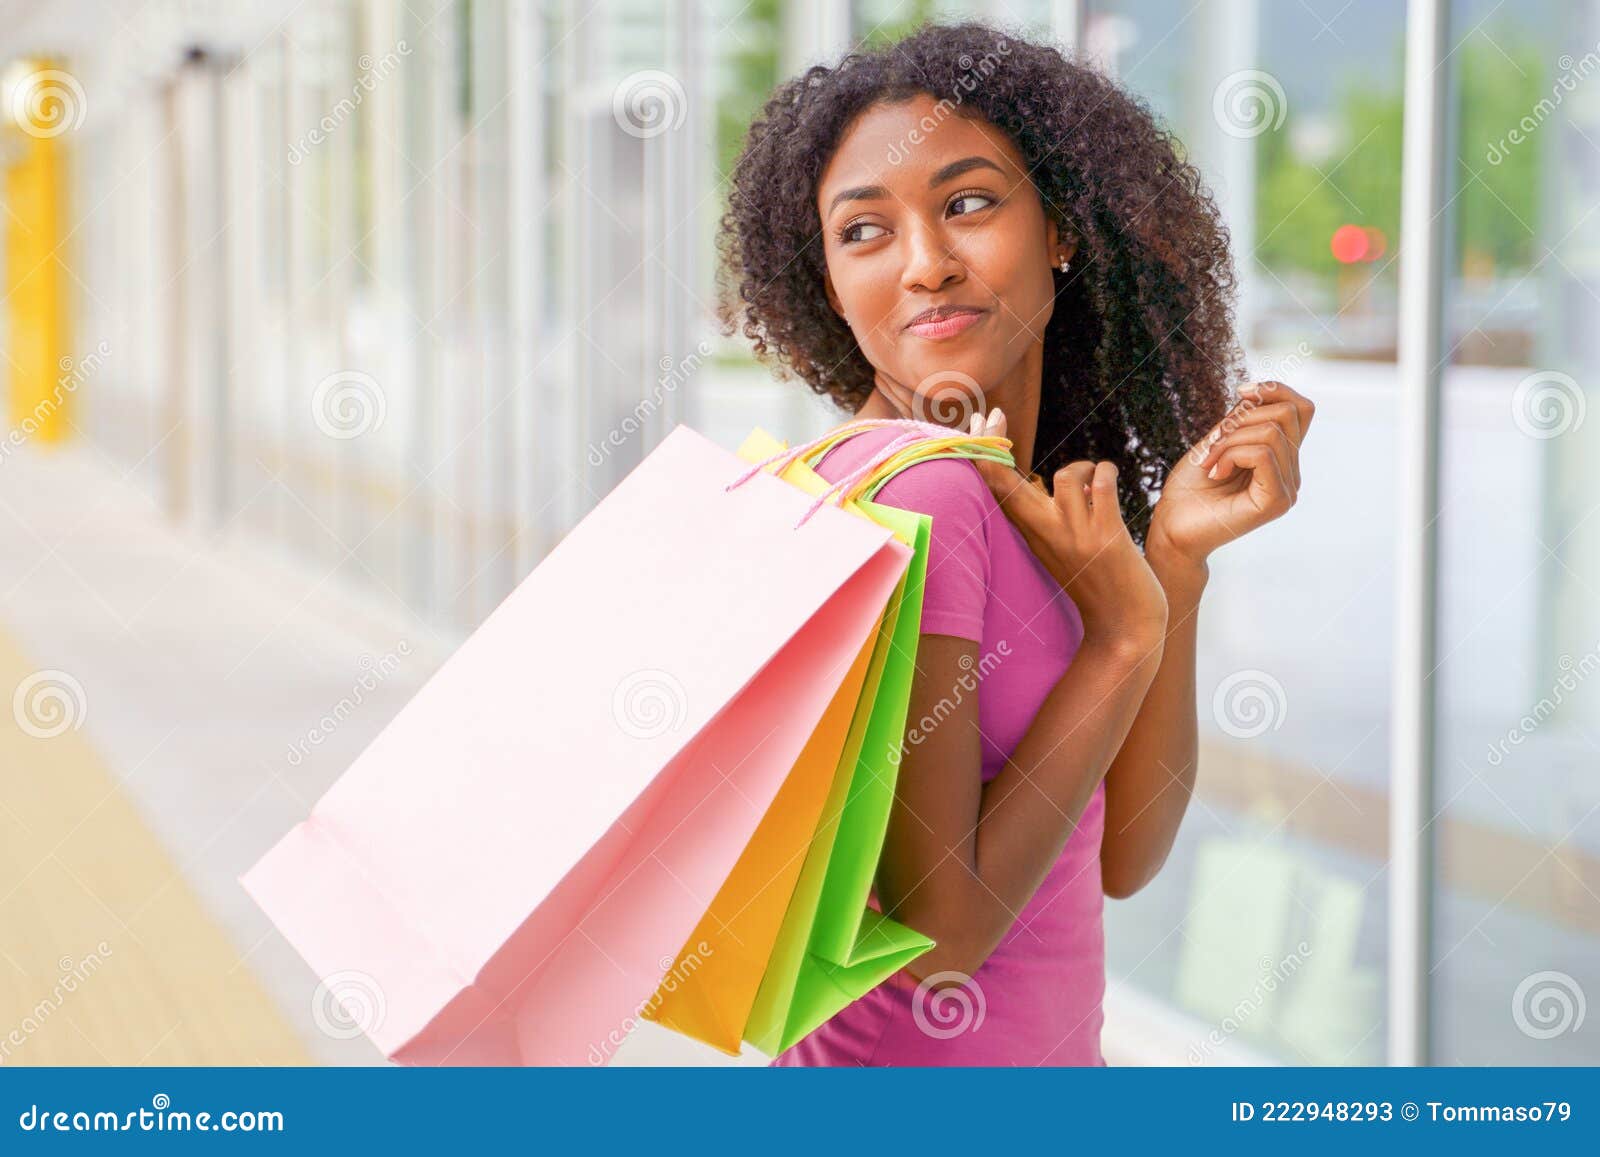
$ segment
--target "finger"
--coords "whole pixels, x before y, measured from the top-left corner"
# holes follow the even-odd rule
[[[1007,517],[1021,527],[1030,527],[1054,516],[1050,497],[1032,483],[1013,466],[1009,466],[987,459],[972,459],[973,463],[989,487],[991,492]]]
[[[1249,471],[1250,483],[1239,496],[1244,504],[1269,517],[1276,517],[1294,504],[1294,493],[1286,484],[1271,447],[1263,444],[1249,444],[1233,447],[1226,451],[1219,468],[1224,478],[1230,477],[1237,472]]]
[[[1252,444],[1266,445],[1273,448],[1275,457],[1286,483],[1292,490],[1297,491],[1301,484],[1298,460],[1298,446],[1274,423],[1244,427],[1227,435],[1214,445],[1201,463],[1209,477],[1222,478],[1215,465],[1225,450],[1233,446]]]
[[[1082,533],[1088,526],[1091,513],[1090,506],[1090,485],[1092,481],[1095,465],[1092,461],[1080,460],[1069,463],[1057,470],[1052,479],[1052,485],[1055,504],[1062,510],[1068,521],[1068,525],[1077,533]]]
[[[1277,425],[1297,444],[1302,440],[1302,431],[1299,411],[1288,402],[1271,402],[1258,405],[1241,404],[1213,429],[1213,435],[1218,430],[1222,431],[1223,436],[1245,426],[1269,423]]]
[[[1215,475],[1216,480],[1225,481],[1241,470],[1247,468],[1257,472],[1264,472],[1265,478],[1251,479],[1253,483],[1270,482],[1287,493],[1293,494],[1295,489],[1289,482],[1289,476],[1279,458],[1277,450],[1269,440],[1254,440],[1242,434],[1234,436],[1240,440],[1226,448],[1208,476]]]
[[[1042,487],[1030,481],[1013,466],[1006,466],[990,460],[972,460],[985,480],[1007,520],[1016,528],[1035,554],[1041,554],[1046,544],[1057,534],[1063,517],[1057,505]]]
[[[1251,395],[1259,397],[1266,395],[1262,400],[1287,402],[1294,408],[1299,416],[1299,421],[1302,438],[1315,413],[1315,406],[1309,399],[1284,382],[1278,381],[1263,381],[1249,384],[1240,388],[1241,395],[1249,391]]]
[[[1108,525],[1111,519],[1121,526],[1123,522],[1117,485],[1118,469],[1115,463],[1109,460],[1102,460],[1094,465],[1090,486],[1092,498],[1092,517]]]

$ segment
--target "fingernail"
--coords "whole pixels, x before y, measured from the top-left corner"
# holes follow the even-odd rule
[[[1220,462],[1212,466],[1208,472],[1208,477],[1213,479],[1217,478],[1217,474],[1220,467]]]

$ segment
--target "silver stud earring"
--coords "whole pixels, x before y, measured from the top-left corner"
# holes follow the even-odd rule
[[[1060,258],[1059,265],[1060,272],[1064,274],[1069,271],[1070,265],[1068,258],[1064,255]]]

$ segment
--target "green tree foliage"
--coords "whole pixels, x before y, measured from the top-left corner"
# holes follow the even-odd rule
[[[1295,156],[1290,144],[1297,111],[1292,104],[1281,128],[1258,138],[1257,259],[1272,268],[1332,276],[1338,267],[1328,245],[1335,229],[1345,223],[1377,227],[1388,238],[1391,255],[1399,233],[1403,103],[1398,84],[1388,92],[1350,83],[1342,89],[1333,113],[1338,144],[1331,157],[1314,161]],[[1540,98],[1551,98],[1554,75],[1535,45],[1510,43],[1506,35],[1470,37],[1455,53],[1459,118],[1449,181],[1461,255],[1488,255],[1502,268],[1525,268],[1533,261],[1534,217],[1539,200],[1538,150],[1555,131],[1547,122],[1519,145],[1492,147],[1527,117],[1537,117]]]

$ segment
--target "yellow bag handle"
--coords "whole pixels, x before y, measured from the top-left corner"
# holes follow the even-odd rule
[[[993,435],[977,436],[953,432],[951,428],[913,419],[862,419],[846,424],[800,446],[785,449],[757,463],[725,488],[730,491],[765,469],[780,476],[794,461],[803,460],[810,466],[840,442],[870,429],[886,426],[899,427],[903,432],[877,451],[870,460],[837,481],[820,495],[796,525],[802,525],[824,504],[839,505],[873,495],[895,475],[915,463],[936,458],[961,458],[990,460],[1014,466],[1010,439]]]
[[[873,495],[896,474],[917,462],[938,458],[960,458],[993,460],[1006,465],[1014,465],[1010,439],[997,436],[948,435],[943,437],[930,437],[911,432],[885,446],[869,461],[837,481],[816,500],[797,525],[803,524],[824,504],[842,505],[846,502]]]

